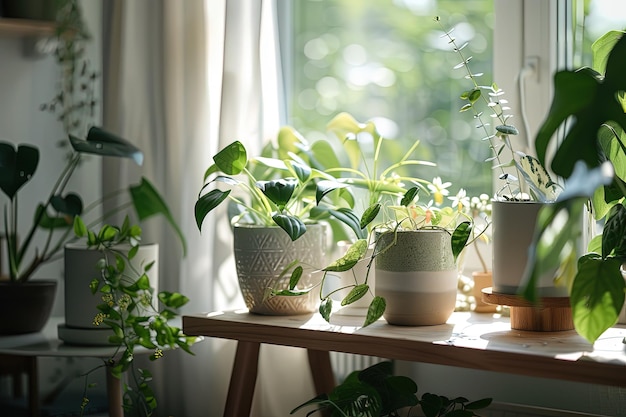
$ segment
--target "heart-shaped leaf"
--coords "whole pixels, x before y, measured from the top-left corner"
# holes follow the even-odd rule
[[[78,194],[74,193],[69,193],[64,197],[57,195],[53,196],[50,201],[52,206],[57,212],[71,216],[71,217],[78,216],[82,213],[83,207],[82,200]]]
[[[0,145],[0,189],[12,200],[20,188],[31,179],[35,172],[39,161],[39,150],[35,147],[23,144],[18,146],[17,151],[12,143],[2,142]]]
[[[216,165],[222,172],[228,175],[238,175],[244,170],[247,164],[247,153],[243,144],[239,141],[235,141],[217,153],[213,158]]]

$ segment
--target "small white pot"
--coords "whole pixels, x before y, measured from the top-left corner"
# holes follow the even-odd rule
[[[446,322],[455,309],[458,283],[458,274],[451,248],[451,234],[444,230],[427,230],[388,232],[380,235],[377,240],[377,251],[382,250],[376,257],[376,295],[386,298],[386,310],[383,316],[389,324],[404,325],[438,325]],[[394,245],[394,232],[396,240]]]
[[[492,203],[492,226],[493,268],[492,275],[494,292],[505,294],[518,294],[523,286],[522,282],[528,259],[528,251],[533,239],[538,213],[544,204],[533,201],[494,201]],[[538,295],[544,297],[568,297],[566,286],[558,287],[554,285],[554,273],[547,273],[538,280],[537,287]]]
[[[84,244],[68,244],[65,248],[65,327],[69,329],[101,329],[105,326],[97,326],[93,324],[93,320],[98,311],[97,306],[103,303],[100,293],[92,294],[89,285],[94,278],[99,278],[100,272],[97,268],[97,262],[105,256],[102,251],[87,248]],[[154,261],[155,263],[148,273],[150,284],[154,289],[153,306],[157,304],[158,284],[158,244],[141,244],[136,256],[130,261],[130,265],[139,271],[143,271],[142,266]],[[124,247],[119,249],[127,252],[128,248]]]

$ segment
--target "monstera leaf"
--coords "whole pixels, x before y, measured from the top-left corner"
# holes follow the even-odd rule
[[[572,116],[572,125],[556,152],[551,166],[555,173],[564,177],[569,177],[577,160],[584,160],[588,166],[593,167],[600,165],[601,161],[598,157],[598,132],[603,125],[611,121],[617,124],[622,130],[626,130],[626,116],[620,97],[626,89],[626,37],[620,32],[611,32],[597,42],[607,43],[606,37],[618,38],[606,60],[606,69],[604,77],[594,70],[586,68],[576,71],[559,71],[554,76],[554,98],[548,115],[540,129],[536,138],[536,150],[539,159],[544,165],[549,144],[556,130]]]
[[[36,170],[39,160],[39,150],[32,146],[20,144],[16,149],[13,144],[2,142],[0,145],[0,189],[12,200],[19,189],[31,179]]]

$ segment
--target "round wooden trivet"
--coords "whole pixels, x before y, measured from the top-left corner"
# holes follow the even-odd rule
[[[489,304],[505,305],[510,308],[511,328],[517,330],[540,331],[562,331],[574,329],[571,307],[569,301],[569,297],[542,297],[538,303],[534,304],[520,296],[516,295],[497,293],[493,292],[491,286],[482,290],[482,301]]]

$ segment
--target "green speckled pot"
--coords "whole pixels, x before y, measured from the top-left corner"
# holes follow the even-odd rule
[[[401,231],[395,233],[395,245],[393,232],[388,232],[380,235],[377,240],[377,250],[381,250],[376,259],[376,295],[386,298],[387,306],[384,317],[389,324],[400,325],[436,325],[445,323],[453,312],[456,304],[458,274],[451,248],[451,235],[446,230],[429,230]]]

